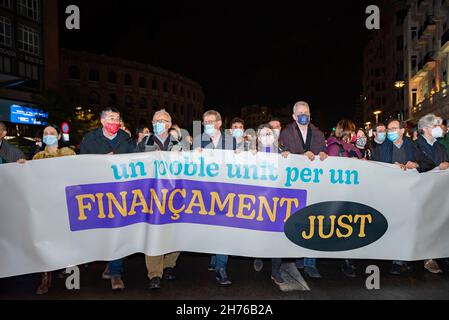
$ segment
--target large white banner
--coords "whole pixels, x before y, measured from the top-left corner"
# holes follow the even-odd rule
[[[403,260],[408,261],[449,257],[449,172],[434,171],[423,175],[413,171],[403,172],[395,166],[352,159],[330,158],[324,162],[311,162],[305,157],[292,155],[285,159],[276,154],[256,154],[206,150],[201,153],[156,152],[116,156],[80,156],[34,161],[22,164],[0,165],[0,278],[59,269],[94,261],[110,261],[137,253],[157,255],[180,251],[264,258],[296,258],[303,257]]]

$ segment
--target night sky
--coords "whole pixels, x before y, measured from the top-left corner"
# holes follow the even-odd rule
[[[124,0],[61,1],[61,47],[104,54],[151,64],[179,73],[198,82],[202,86],[206,96],[205,108],[212,107],[231,117],[240,114],[240,107],[247,105],[258,104],[276,107],[292,106],[295,101],[304,100],[310,102],[314,119],[327,129],[335,125],[338,120],[345,117],[354,118],[354,109],[361,91],[363,47],[369,33],[365,28],[365,7],[370,4],[363,1],[315,1],[308,3],[304,1],[263,3],[259,1],[189,1],[181,2]],[[70,4],[77,4],[81,11],[81,31],[68,31],[63,28],[65,19],[64,8]]]

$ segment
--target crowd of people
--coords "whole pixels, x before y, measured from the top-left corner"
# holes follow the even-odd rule
[[[140,152],[171,151],[183,151],[209,149],[278,153],[287,159],[290,155],[304,155],[311,161],[325,161],[329,157],[341,157],[394,164],[400,170],[416,170],[422,174],[437,168],[444,170],[449,169],[449,137],[446,123],[440,118],[431,113],[419,120],[415,136],[408,132],[405,123],[394,118],[385,123],[377,123],[373,129],[372,135],[349,120],[340,120],[331,136],[326,138],[322,131],[311,123],[311,110],[306,102],[297,102],[294,107],[292,116],[293,121],[284,128],[278,119],[274,119],[254,130],[245,128],[244,120],[237,118],[232,121],[229,129],[224,129],[221,115],[218,111],[211,110],[204,113],[202,123],[204,129],[201,136],[192,138],[187,131],[172,123],[172,116],[164,110],[157,111],[154,115],[151,128],[143,126],[136,130],[136,137],[132,137],[130,131],[125,128],[118,110],[114,108],[105,108],[100,115],[101,127],[87,134],[82,141],[79,154],[99,154],[110,155]],[[145,260],[148,273],[149,289],[160,289],[162,280],[174,280],[177,261],[181,253],[177,252],[161,256],[146,256]],[[33,157],[33,160],[76,155],[73,150],[64,146],[60,129],[54,125],[49,125],[44,129],[42,139]],[[0,123],[0,163],[25,162],[25,155],[4,139],[7,133],[5,124]],[[102,275],[103,279],[110,280],[112,290],[123,290],[125,286],[122,277],[124,270],[123,258],[108,263]],[[229,256],[218,254],[211,257],[209,270],[215,273],[215,279],[219,285],[227,286],[232,284],[227,272]],[[296,261],[296,266],[310,278],[319,279],[321,275],[315,258],[304,258]],[[428,260],[424,262],[425,269],[434,274],[449,272],[449,262],[446,258],[438,260]],[[272,259],[271,279],[279,286],[285,282],[280,271],[283,259]],[[393,261],[390,272],[394,276],[412,271],[410,265],[403,261]],[[358,276],[354,261],[347,259],[342,262],[341,269],[344,275],[352,278]],[[41,278],[41,282],[37,290],[37,294],[46,294],[51,286],[51,273],[44,273]],[[253,259],[255,271],[260,272],[264,266],[263,259]]]

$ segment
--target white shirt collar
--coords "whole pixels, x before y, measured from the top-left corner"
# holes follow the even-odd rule
[[[435,139],[434,138],[433,142],[430,142],[423,134],[423,137],[427,142],[429,145],[434,146],[434,144],[438,141]]]

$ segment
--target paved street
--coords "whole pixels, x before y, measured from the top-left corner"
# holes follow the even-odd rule
[[[39,281],[39,275],[30,275],[0,280],[0,299],[44,299],[97,299],[190,300],[226,299],[235,300],[298,300],[321,299],[388,299],[395,300],[418,299],[449,299],[449,276],[434,276],[424,271],[421,263],[414,263],[414,273],[407,276],[395,277],[388,274],[390,264],[386,262],[372,261],[361,261],[357,263],[359,274],[369,265],[376,264],[381,268],[381,291],[370,291],[366,289],[365,284],[366,276],[360,276],[355,279],[349,279],[343,276],[340,270],[340,262],[335,260],[320,260],[320,269],[325,279],[319,280],[312,280],[305,278],[311,291],[281,292],[277,286],[270,280],[270,260],[265,260],[265,267],[261,273],[256,273],[253,269],[253,260],[244,258],[230,258],[229,273],[234,283],[231,287],[224,288],[216,285],[214,279],[214,274],[207,271],[209,259],[207,255],[185,254],[181,256],[177,270],[177,280],[170,282],[164,281],[161,291],[151,292],[147,289],[148,283],[143,255],[138,254],[126,259],[124,280],[127,288],[123,293],[111,293],[109,282],[101,279],[104,263],[100,262],[90,264],[87,268],[81,268],[81,291],[69,291],[65,289],[65,280],[61,279],[56,275],[50,293],[42,297],[38,297],[34,293]]]

